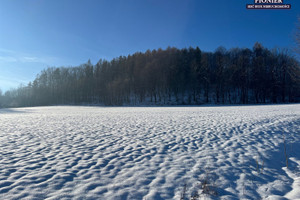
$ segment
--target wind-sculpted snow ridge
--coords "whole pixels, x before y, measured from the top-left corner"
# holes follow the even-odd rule
[[[158,200],[163,199],[180,199],[186,183],[186,200],[197,191],[199,198],[214,199],[300,199],[299,179],[300,175],[300,104],[290,105],[211,107],[141,107],[137,108],[129,107],[74,107],[70,106],[9,109],[0,109],[0,199],[109,199],[113,200],[136,199]],[[204,179],[215,193],[210,194],[204,190]],[[288,169],[286,166],[284,142],[288,158]]]

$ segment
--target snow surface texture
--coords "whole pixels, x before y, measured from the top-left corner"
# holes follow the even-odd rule
[[[186,199],[197,192],[202,199],[300,199],[300,104],[296,105],[254,106],[204,107],[120,107],[107,108],[103,107],[74,107],[70,106],[9,109],[0,109],[0,199],[131,199],[159,200],[164,199],[180,199],[186,183]],[[284,139],[289,159],[287,169],[284,151]],[[206,182],[212,192],[204,190]]]

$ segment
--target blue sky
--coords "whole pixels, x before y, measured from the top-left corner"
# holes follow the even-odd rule
[[[203,51],[214,51],[218,46],[223,46],[229,49],[233,47],[252,47],[257,40],[266,47],[271,48],[275,47],[288,48],[292,47],[293,43],[292,35],[297,21],[297,16],[300,16],[300,0],[283,0],[292,5],[292,10],[246,10],[246,4],[252,4],[254,0],[164,0],[21,0],[0,0],[0,89],[4,91],[32,81],[39,72],[49,66],[75,66],[84,63],[90,58],[94,65],[100,58],[109,59],[123,55],[127,55],[139,51],[143,52],[149,49],[165,48],[171,46],[179,48],[199,46]]]

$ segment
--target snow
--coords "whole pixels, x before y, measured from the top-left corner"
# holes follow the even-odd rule
[[[146,199],[180,199],[186,183],[186,199],[197,192],[200,199],[300,199],[300,104],[287,105],[202,107],[86,107],[64,106],[6,109],[0,109],[0,199]],[[284,138],[285,140],[289,164],[287,169],[284,151]],[[205,182],[209,189],[205,193]]]

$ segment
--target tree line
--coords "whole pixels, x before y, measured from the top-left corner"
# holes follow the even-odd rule
[[[213,104],[285,103],[300,101],[300,66],[298,61],[286,50],[275,49],[271,50],[263,47],[260,43],[256,43],[252,49],[244,48],[235,48],[228,50],[220,46],[215,52],[204,52],[197,47],[180,49],[168,47],[167,49],[148,50],[144,53],[138,52],[132,55],[118,57],[109,61],[100,59],[98,63],[94,65],[90,62],[74,67],[50,67],[40,72],[33,81],[16,89],[10,90],[4,94],[0,93],[0,107],[37,106],[64,104],[90,104],[113,105],[188,105]]]

